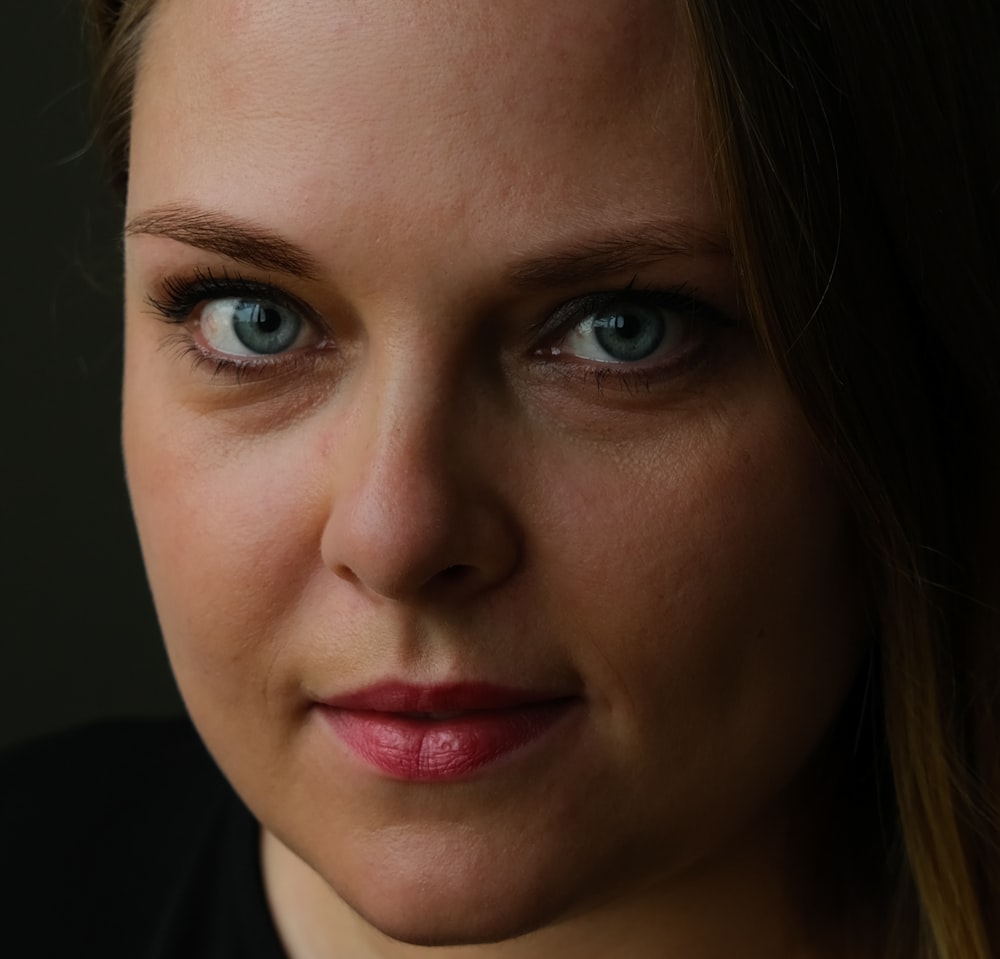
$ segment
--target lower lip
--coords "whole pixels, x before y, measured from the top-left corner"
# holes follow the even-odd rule
[[[465,778],[545,737],[572,711],[573,700],[559,700],[526,706],[465,712],[458,716],[439,720],[425,720],[390,712],[320,707],[327,724],[352,753],[370,767],[392,778],[418,782],[440,782]]]

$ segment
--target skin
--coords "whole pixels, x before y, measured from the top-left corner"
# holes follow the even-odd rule
[[[824,868],[811,838],[823,802],[823,742],[853,679],[860,653],[858,605],[843,510],[791,395],[740,322],[740,294],[697,131],[690,50],[670,4],[598,0],[472,4],[383,0],[174,0],[160,6],[148,35],[136,91],[128,219],[124,447],[138,528],[171,661],[192,716],[217,761],[263,825],[264,877],[277,923],[293,958],[433,955],[444,944],[453,957],[833,955],[834,932],[814,917]],[[574,719],[524,753],[459,783],[417,785],[390,780],[357,763],[318,718],[314,702],[392,677],[426,684],[469,678],[578,696]],[[291,351],[237,377],[191,358],[210,350],[199,305],[183,323],[166,323],[149,304],[168,280],[199,270],[271,283],[310,307],[318,322]],[[686,287],[734,323],[689,323],[677,348],[639,364],[593,361],[585,335],[544,325],[561,305],[585,294],[627,288]],[[150,214],[181,205],[236,218],[286,238],[314,260],[309,278],[235,262]],[[595,267],[577,248],[617,232],[647,235],[654,218],[681,250]],[[577,265],[573,278],[526,266],[543,257]]]

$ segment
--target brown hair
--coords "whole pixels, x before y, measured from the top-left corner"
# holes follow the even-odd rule
[[[931,959],[989,959],[1000,946],[1000,828],[997,808],[1000,729],[995,705],[1000,675],[997,563],[992,554],[1000,520],[1000,276],[996,260],[1000,222],[1000,22],[990,0],[752,0],[686,0],[684,7],[697,52],[704,129],[715,164],[712,174],[729,226],[748,306],[762,343],[795,391],[854,511],[866,565],[874,655],[866,713],[877,776],[864,787],[885,813],[880,854],[891,956]],[[98,112],[114,186],[123,197],[127,183],[131,95],[144,30],[156,0],[87,0],[98,63]]]
[[[883,0],[689,0],[686,6],[699,57],[706,132],[717,159],[714,179],[730,226],[749,308],[764,344],[796,393],[854,508],[865,552],[876,634],[881,720],[877,727],[891,766],[892,818],[887,848],[894,926],[890,955],[962,959],[988,959],[1000,945],[995,903],[1000,895],[1000,834],[995,797],[999,734],[994,704],[1000,676],[995,540],[1000,439],[1000,273],[996,261],[1000,215],[1000,82],[998,16],[991,1]]]
[[[130,134],[133,91],[143,37],[156,0],[84,0],[85,20],[96,69],[94,81],[94,113],[101,144],[105,153],[105,167],[116,196],[123,200],[127,190]]]

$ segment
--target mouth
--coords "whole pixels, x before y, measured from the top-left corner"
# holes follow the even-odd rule
[[[394,682],[380,684],[317,704],[324,721],[339,742],[364,766],[391,779],[423,783],[452,781],[467,778],[551,736],[580,705],[580,697],[475,683],[422,686]]]
[[[452,711],[450,712],[429,713],[411,712],[406,712],[398,714],[406,718],[431,722],[443,721],[458,718],[465,714],[461,711]]]

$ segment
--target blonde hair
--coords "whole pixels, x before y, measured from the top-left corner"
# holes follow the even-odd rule
[[[873,654],[856,763],[860,789],[880,828],[862,837],[876,866],[872,894],[884,912],[889,956],[928,959],[989,959],[999,947],[1000,852],[997,695],[1000,672],[997,564],[992,546],[1000,530],[1000,271],[996,262],[1000,216],[1000,25],[991,0],[770,0],[687,0],[683,4],[697,55],[704,131],[715,163],[711,172],[728,223],[750,313],[762,344],[795,391],[852,509],[866,566]],[[97,110],[114,187],[125,196],[132,91],[144,32],[156,0],[87,0],[97,63]]]

